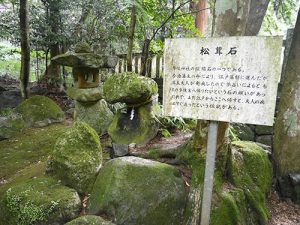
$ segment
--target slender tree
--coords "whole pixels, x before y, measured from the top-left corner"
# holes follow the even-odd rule
[[[131,20],[129,29],[128,34],[128,44],[127,61],[127,71],[132,72],[132,60],[133,48],[134,38],[136,23],[136,17],[137,19],[136,11],[136,7],[134,4],[131,8]]]
[[[29,37],[29,33],[28,12],[28,1],[26,0],[20,0],[20,4],[19,15],[20,23],[21,43],[21,69],[20,73],[21,89],[22,96],[24,99],[28,98],[29,93],[28,88],[29,79],[30,71],[30,56]]]

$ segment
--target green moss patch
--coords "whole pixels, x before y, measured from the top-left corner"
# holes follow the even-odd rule
[[[245,142],[239,141],[237,142],[233,142],[232,151],[232,156],[230,164],[229,173],[230,178],[233,184],[237,187],[243,190],[247,200],[247,202],[250,206],[252,212],[257,215],[257,223],[265,223],[268,218],[268,212],[266,208],[265,201],[265,197],[271,187],[272,181],[272,169],[271,164],[266,153],[263,149],[254,143],[250,142]]]
[[[30,128],[25,131],[25,133],[19,135],[13,138],[6,140],[0,142],[0,179],[4,179],[7,180],[14,175],[17,171],[21,170],[26,167],[39,161],[45,161],[48,156],[53,149],[53,147],[58,137],[62,135],[66,130],[68,126],[61,124],[56,124],[43,128]]]
[[[71,221],[71,222],[66,223],[65,225],[114,225],[114,223],[107,221],[102,218],[98,216],[90,215],[85,215],[87,216],[83,216]]]
[[[217,198],[218,203],[213,206],[211,218],[211,224],[216,225],[228,225],[247,224],[246,219],[248,215],[247,216],[246,207],[246,203],[245,196],[243,190],[239,189],[231,189],[233,190],[223,192],[218,196],[214,198]]]
[[[70,220],[74,218],[79,214],[81,207],[80,199],[76,191],[61,185],[54,180],[47,178],[39,178],[35,179],[32,179],[24,183],[12,187],[7,190],[0,203],[0,224],[18,225],[41,224],[49,224],[62,223]]]
[[[107,102],[112,103],[121,102],[129,104],[135,104],[142,103],[150,99],[150,97],[158,92],[158,87],[156,83],[153,79],[133,73],[122,73],[120,74],[116,74],[109,77],[105,82],[103,88],[104,97]]]

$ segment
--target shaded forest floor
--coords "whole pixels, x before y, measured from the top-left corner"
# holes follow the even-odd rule
[[[29,178],[43,176],[46,166],[46,161],[59,135],[63,133],[66,128],[70,126],[70,119],[65,124],[57,124],[44,128],[29,129],[17,137],[8,140],[0,141],[0,196],[11,186]],[[267,200],[267,205],[270,215],[270,219],[268,225],[300,225],[300,207],[288,201],[280,200],[274,189],[272,191]],[[176,132],[172,138],[157,137],[145,148],[136,149],[141,156],[148,148],[158,145],[175,146],[185,142],[190,135]],[[56,101],[66,112],[71,104],[70,100],[67,96],[61,93],[57,95],[53,92],[45,91],[44,94]],[[6,78],[4,79],[0,77],[0,92],[4,90],[18,90],[18,82]],[[176,164],[176,162],[165,161],[167,162],[165,163]],[[108,153],[103,157],[108,158]]]

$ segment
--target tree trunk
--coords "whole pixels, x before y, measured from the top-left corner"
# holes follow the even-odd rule
[[[141,68],[140,75],[144,76],[146,75],[147,67],[147,63],[149,54],[150,40],[146,38],[144,41],[143,50],[142,48],[141,63]]]
[[[287,176],[291,173],[300,173],[300,150],[299,146],[300,134],[300,63],[299,65],[300,57],[300,12],[299,12],[295,28],[285,71],[285,75],[279,106],[278,114],[276,120],[275,127],[274,150],[274,157],[276,168],[276,177]]]
[[[60,20],[60,14],[59,16],[60,11],[59,8],[60,4],[60,0],[52,0],[50,1],[49,2],[49,24],[50,22],[51,31],[54,35],[58,34],[59,30]],[[59,65],[51,62],[49,66],[47,67],[46,72],[46,77],[51,80],[50,81],[51,86],[62,87],[61,69]],[[59,42],[55,40],[49,47],[50,49],[50,58],[52,58],[60,54],[60,46]]]
[[[198,30],[205,36],[207,28],[208,22],[207,24],[208,16],[208,11],[203,9],[207,8],[207,1],[205,0],[199,0],[195,6],[196,14],[195,25]]]
[[[136,21],[136,6],[132,6],[131,13],[131,20],[128,35],[128,45],[127,62],[127,70],[128,72],[132,72],[132,55],[133,49],[134,37]]]
[[[20,73],[21,89],[22,96],[24,99],[28,98],[29,93],[28,88],[29,79],[30,71],[30,56],[29,37],[29,33],[28,12],[28,4],[27,0],[20,0],[20,7],[19,16],[20,22],[21,42],[21,69]]]
[[[208,122],[203,120],[197,120],[197,123],[195,132],[193,140],[193,148],[198,152],[202,151],[206,151],[207,142]],[[205,33],[207,27],[208,13],[204,10],[199,10],[207,7],[207,0],[199,0],[196,5],[196,7],[195,7],[197,11],[196,15],[195,24],[196,28],[203,34]]]

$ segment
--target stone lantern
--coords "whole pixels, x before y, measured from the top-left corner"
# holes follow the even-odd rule
[[[74,87],[68,88],[67,93],[69,97],[75,100],[75,106],[74,119],[88,123],[92,127],[100,134],[104,133],[112,120],[113,114],[108,107],[106,102],[103,98],[103,88],[100,80],[99,69],[107,69],[114,68],[118,62],[118,58],[113,56],[101,55],[92,53],[90,46],[86,43],[80,43],[76,45],[74,52],[69,52],[57,56],[51,59],[53,62],[64,66],[72,67],[72,73],[74,80]]]
[[[52,58],[52,61],[60,65],[72,67],[72,73],[76,87],[81,89],[92,88],[98,87],[100,82],[99,74],[99,70],[103,68],[113,68],[117,65],[118,57],[102,55],[92,53],[90,46],[86,43],[78,43],[75,48],[75,52],[67,52],[66,54],[62,54]]]

